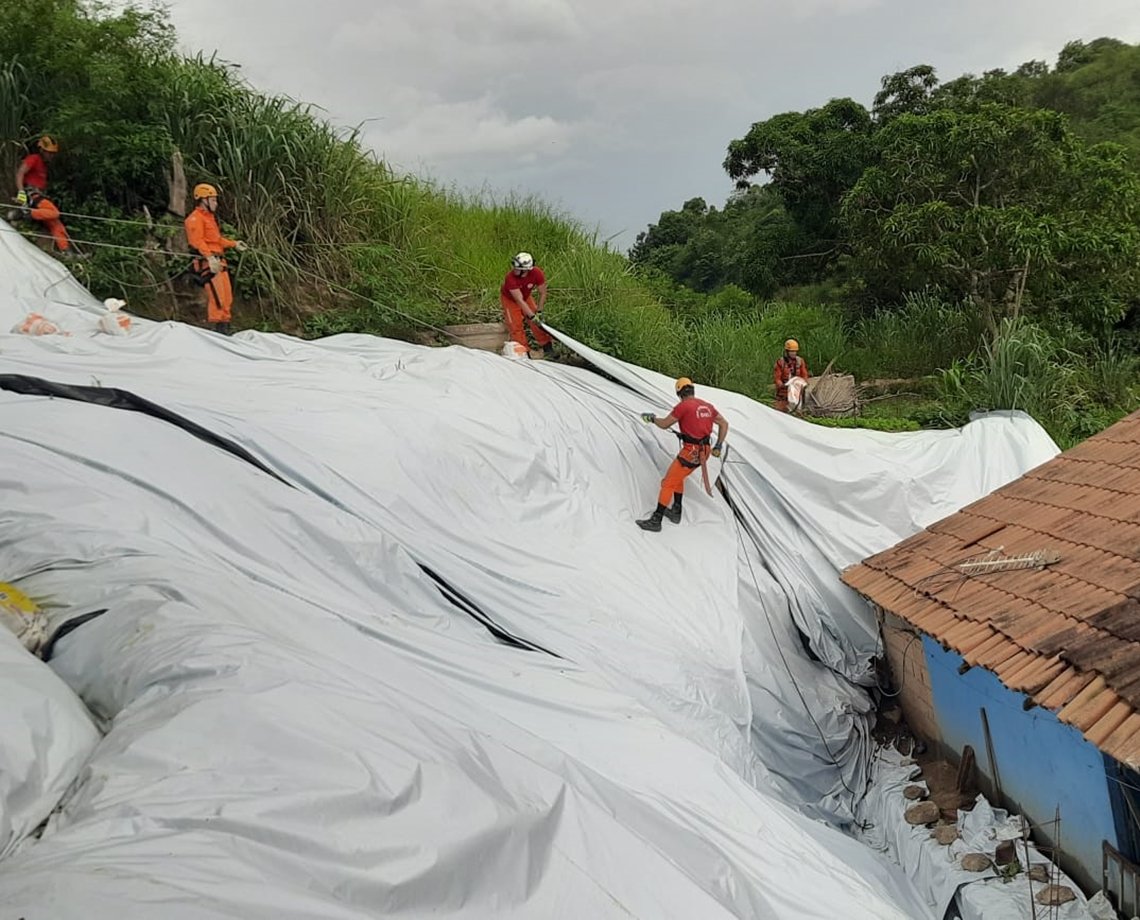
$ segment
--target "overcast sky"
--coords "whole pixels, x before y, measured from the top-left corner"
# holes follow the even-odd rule
[[[697,195],[720,205],[732,189],[721,167],[728,142],[775,113],[814,107],[841,95],[869,104],[881,76],[920,63],[933,64],[943,80],[1038,58],[1052,63],[1065,41],[1107,35],[1140,42],[1139,0],[624,0],[254,0],[167,0],[185,50],[214,52],[236,64],[255,87],[317,104],[338,124],[363,126],[366,143],[399,169],[469,189],[538,194],[625,247],[661,212]]]

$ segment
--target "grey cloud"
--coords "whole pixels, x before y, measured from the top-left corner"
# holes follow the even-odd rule
[[[954,4],[932,0],[725,0],[425,0],[332,0],[319,4],[290,4],[285,15],[280,0],[169,0],[183,43],[239,62],[254,85],[317,103],[341,124],[365,123],[365,137],[382,156],[445,182],[548,196],[605,234],[621,232],[624,245],[660,212],[698,194],[719,203],[732,188],[720,168],[726,145],[758,120],[846,94],[869,103],[881,75],[921,62],[934,64],[945,79],[994,67],[1012,67],[1032,57],[1053,59],[1065,41],[1107,34],[1140,41],[1140,5],[1133,0],[960,0]]]

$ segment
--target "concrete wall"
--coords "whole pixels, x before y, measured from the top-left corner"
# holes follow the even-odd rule
[[[979,710],[986,710],[1004,797],[1036,825],[1052,822],[1057,806],[1061,814],[1060,841],[1063,867],[1085,887],[1100,888],[1102,839],[1117,845],[1116,830],[1102,754],[1075,729],[1058,721],[1052,713],[1037,707],[1027,711],[1023,707],[1024,696],[1006,689],[992,672],[975,667],[960,676],[961,657],[924,636],[923,655],[941,739],[957,752],[969,743],[975,750],[979,770],[993,782]],[[1038,841],[1052,843],[1053,828],[1044,827],[1033,834]]]

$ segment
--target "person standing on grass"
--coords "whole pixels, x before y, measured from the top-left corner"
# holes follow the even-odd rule
[[[542,314],[547,298],[547,283],[543,271],[535,264],[533,256],[527,252],[520,252],[511,259],[511,268],[500,288],[500,299],[505,321],[511,340],[529,350],[524,324],[524,317],[536,344],[547,356],[553,351],[553,339],[542,326]],[[533,294],[536,287],[540,298],[535,302]]]
[[[774,406],[778,411],[789,412],[789,382],[795,377],[801,378],[805,381],[809,379],[810,374],[805,360],[799,356],[799,346],[797,341],[789,338],[785,343],[784,355],[776,361],[774,368],[774,382],[776,387],[775,402]]]
[[[682,503],[685,480],[697,468],[701,468],[705,490],[711,492],[707,468],[708,457],[720,457],[729,427],[728,422],[713,405],[696,397],[694,384],[690,378],[682,377],[675,382],[675,392],[680,401],[667,416],[660,418],[651,413],[642,413],[641,420],[667,430],[674,424],[678,424],[681,448],[664,477],[659,493],[657,506],[648,518],[636,522],[639,527],[650,532],[661,532],[663,518],[679,524],[682,516]],[[716,446],[709,447],[714,426],[717,430]]]
[[[192,270],[195,278],[204,288],[207,322],[214,324],[215,331],[229,336],[232,317],[233,292],[228,267],[223,255],[225,249],[234,248],[240,253],[246,250],[246,244],[240,240],[231,240],[222,236],[216,216],[218,194],[215,186],[201,182],[192,190],[196,206],[184,222],[188,244],[195,257]]]

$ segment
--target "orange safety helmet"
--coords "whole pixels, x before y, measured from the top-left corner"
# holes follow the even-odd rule
[[[694,385],[692,380],[687,377],[681,377],[676,380],[675,385],[675,392],[679,392],[686,387],[693,387]]]
[[[196,201],[204,198],[217,197],[218,193],[215,187],[207,183],[198,183],[193,190],[193,196]]]
[[[784,347],[786,351],[798,352],[799,348],[798,342],[794,339],[788,339],[785,343]]]
[[[52,153],[58,152],[59,148],[58,144],[48,135],[44,135],[39,140],[37,144],[38,149],[45,152]]]

